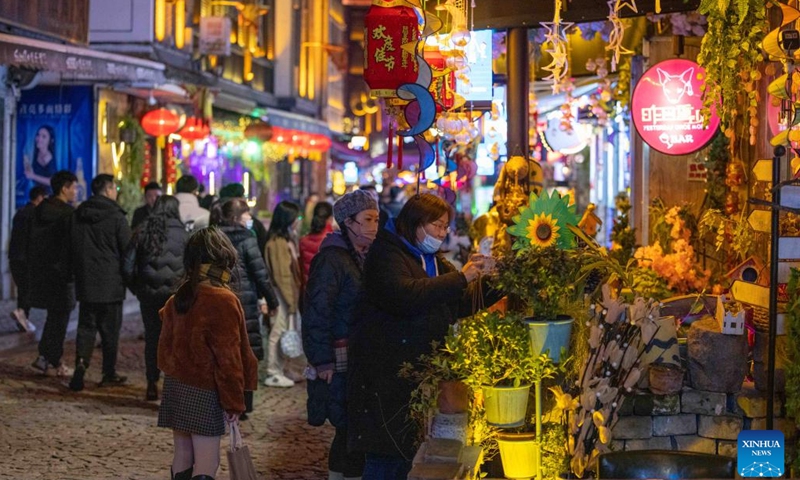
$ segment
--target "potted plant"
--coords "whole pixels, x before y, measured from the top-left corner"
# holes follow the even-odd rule
[[[530,356],[527,329],[520,315],[492,313],[484,311],[461,321],[458,329],[446,338],[444,350],[451,355],[450,367],[476,392],[481,391],[487,420],[490,425],[503,428],[512,428],[524,425],[530,388],[535,380],[543,375],[542,369],[547,369],[544,375],[550,375],[549,367],[541,365],[541,359]]]

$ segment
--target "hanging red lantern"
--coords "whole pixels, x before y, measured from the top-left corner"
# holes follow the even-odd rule
[[[270,141],[273,136],[273,127],[268,123],[261,121],[257,121],[247,126],[244,131],[244,135],[247,139],[256,140],[263,142]]]
[[[403,45],[419,41],[420,36],[418,16],[411,6],[397,6],[396,0],[374,0],[365,17],[365,36],[364,79],[371,90],[370,95],[380,97],[395,97],[397,88],[405,83],[413,83],[417,80],[418,66],[416,57],[413,53],[403,49]]]
[[[141,123],[143,130],[150,135],[156,137],[166,136],[176,132],[180,125],[180,119],[175,113],[165,108],[159,108],[147,112],[142,118]]]
[[[439,105],[446,110],[451,109],[455,103],[456,83],[455,72],[446,66],[446,59],[437,48],[430,50],[424,50],[424,57],[426,61],[432,69],[433,73],[430,90],[433,95],[435,100]]]
[[[182,138],[188,141],[195,141],[205,139],[210,133],[210,128],[204,121],[196,117],[191,117],[186,120],[185,126],[179,132]]]

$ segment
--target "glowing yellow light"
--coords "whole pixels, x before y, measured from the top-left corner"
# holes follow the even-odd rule
[[[178,49],[183,49],[185,45],[185,29],[186,21],[185,17],[186,11],[185,4],[185,0],[175,0],[175,26],[174,30],[175,34],[175,44]]]
[[[215,172],[211,171],[213,172],[209,172],[209,193],[210,195],[214,195],[216,194],[215,183]]]
[[[252,70],[252,53],[248,50],[244,50],[244,81],[248,82],[252,81],[254,77]]]
[[[154,27],[156,40],[160,42],[163,41],[166,35],[166,0],[155,0],[155,25]]]
[[[242,181],[244,188],[244,194],[245,198],[249,198],[250,190],[250,176],[249,172],[244,172]]]

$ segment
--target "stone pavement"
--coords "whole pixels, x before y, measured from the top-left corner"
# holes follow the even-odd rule
[[[99,388],[95,385],[100,379],[101,351],[97,348],[87,375],[87,388],[81,393],[71,392],[66,386],[68,380],[37,375],[27,367],[37,355],[34,343],[0,351],[0,479],[33,480],[168,479],[172,452],[172,436],[170,430],[157,428],[157,404],[144,401],[145,382],[141,322],[136,314],[128,314],[123,324],[118,370],[129,377],[129,384],[121,387]],[[267,479],[286,480],[327,479],[327,449],[333,434],[332,427],[311,427],[306,422],[305,403],[306,399],[305,386],[303,382],[290,389],[271,389],[261,386],[255,395],[255,411],[242,426],[244,441],[248,445],[257,470]],[[226,449],[229,440],[224,436],[222,444],[222,463],[217,479],[228,480]],[[68,340],[64,359],[71,364],[74,360],[74,340]]]

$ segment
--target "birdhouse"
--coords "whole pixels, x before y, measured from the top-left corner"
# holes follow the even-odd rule
[[[725,275],[733,281],[740,281],[765,287],[769,287],[769,273],[766,269],[762,260],[757,257],[749,257],[749,258]]]
[[[717,300],[716,312],[715,316],[719,325],[722,333],[728,335],[741,335],[744,333],[745,321],[745,311],[737,302],[727,302],[725,295],[720,295]]]

